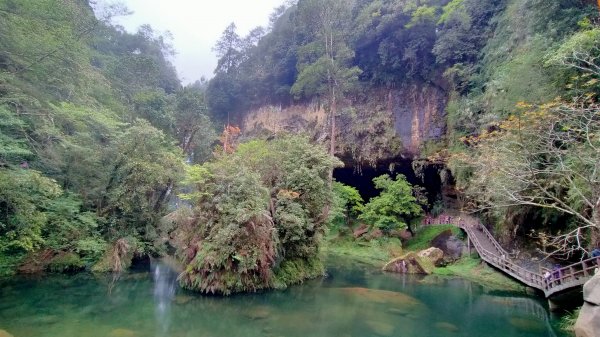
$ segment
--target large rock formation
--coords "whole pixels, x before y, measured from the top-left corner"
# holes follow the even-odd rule
[[[596,275],[584,285],[583,294],[584,300],[584,304],[581,310],[577,321],[575,325],[575,332],[577,337],[596,337],[600,336],[600,273],[596,273]]]
[[[440,88],[430,85],[413,85],[389,93],[389,98],[390,102],[389,106],[393,112],[396,131],[400,137],[406,153],[417,154],[421,145],[426,141],[440,139],[445,134],[446,130],[445,108],[447,100],[445,92]]]
[[[409,252],[409,253],[394,259],[387,263],[383,268],[384,271],[399,273],[404,274],[429,274],[433,271],[434,267],[434,263],[426,257],[422,257],[418,254],[414,252]]]
[[[446,131],[446,114],[445,109],[447,97],[443,89],[430,84],[414,84],[402,88],[389,90],[385,89],[374,90],[363,98],[340,105],[340,111],[337,119],[338,145],[338,152],[342,157],[349,158],[361,165],[375,163],[402,155],[411,157],[417,155],[421,146],[427,141],[441,139]],[[329,136],[329,117],[325,107],[317,102],[287,107],[266,106],[246,114],[242,124],[244,134],[250,136],[266,135],[285,132],[310,134],[315,140],[326,140]]]
[[[431,247],[418,253],[418,256],[422,258],[426,258],[434,264],[434,265],[439,266],[443,261],[444,256],[444,252],[440,249],[435,247]]]
[[[466,247],[464,243],[460,239],[453,235],[451,230],[449,229],[436,236],[431,242],[431,246],[441,249],[444,253],[445,257],[450,260],[455,260],[461,257]]]

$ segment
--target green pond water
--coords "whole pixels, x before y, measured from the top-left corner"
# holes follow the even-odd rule
[[[83,274],[71,276],[52,276],[40,278],[18,278],[0,282],[0,337],[4,337],[2,329],[16,337],[44,336],[51,337],[118,337],[171,336],[175,337],[290,336],[393,336],[412,337],[467,336],[503,337],[564,336],[552,327],[556,322],[540,299],[516,294],[496,294],[487,292],[478,285],[462,280],[425,281],[421,278],[382,273],[370,267],[336,261],[328,270],[328,277],[307,282],[284,291],[226,297],[213,297],[201,296],[181,290],[176,286],[174,274],[161,264],[155,264],[149,272],[128,273],[113,283],[112,277]]]

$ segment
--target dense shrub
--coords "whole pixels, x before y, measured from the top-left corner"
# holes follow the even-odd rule
[[[322,274],[322,266],[318,261],[319,244],[324,229],[326,218],[324,213],[331,197],[328,181],[329,172],[338,162],[319,147],[314,146],[303,137],[285,137],[271,141],[253,141],[240,145],[234,153],[218,154],[213,161],[190,169],[188,181],[196,186],[193,192],[184,196],[194,204],[193,212],[186,217],[177,217],[179,222],[177,237],[181,238],[178,254],[185,264],[185,270],[179,279],[184,287],[207,293],[227,294],[273,287],[279,288]]]

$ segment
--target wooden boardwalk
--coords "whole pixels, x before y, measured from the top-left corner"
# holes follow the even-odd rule
[[[600,264],[600,258],[592,258],[555,270],[550,270],[542,268],[537,272],[529,270],[517,264],[510,259],[509,255],[500,245],[483,225],[477,221],[460,221],[459,227],[466,232],[470,241],[482,259],[489,264],[513,278],[531,287],[543,291],[547,299],[561,291],[581,286],[594,275],[594,271]],[[551,277],[545,278],[546,271],[550,273]]]

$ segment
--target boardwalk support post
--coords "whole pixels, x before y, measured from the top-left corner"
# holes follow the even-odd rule
[[[554,301],[552,299],[548,298],[548,304],[550,311],[552,311],[554,312],[559,310],[560,308],[558,304]]]

